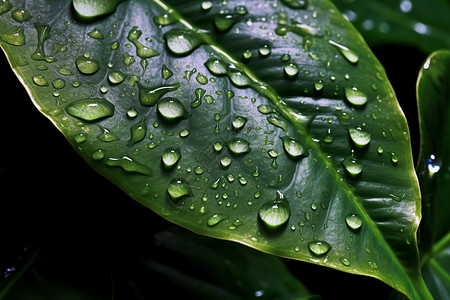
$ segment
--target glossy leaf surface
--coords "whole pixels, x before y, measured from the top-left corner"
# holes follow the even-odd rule
[[[358,28],[368,43],[373,46],[385,44],[404,45],[413,46],[427,53],[443,48],[450,48],[450,21],[447,16],[450,14],[450,4],[448,1],[436,0],[417,0],[413,1],[409,0],[393,1],[387,0],[365,1],[339,0],[332,0],[345,16],[350,21]]]
[[[417,167],[423,199],[423,221],[421,225],[421,245],[422,266],[425,279],[428,286],[436,299],[444,299],[450,297],[450,224],[447,219],[450,212],[450,205],[448,198],[450,191],[449,183],[450,177],[450,124],[449,120],[450,108],[450,50],[441,50],[431,54],[426,61],[419,75],[417,86],[417,92],[421,137],[420,159]]]
[[[2,45],[15,71],[24,84],[37,107],[56,125],[91,166],[119,186],[132,197],[168,220],[202,234],[240,242],[262,251],[378,278],[413,298],[429,296],[420,278],[415,235],[420,216],[419,193],[411,157],[408,128],[382,68],[359,35],[328,1],[310,1],[304,6],[292,1],[243,3],[236,1],[215,3],[196,1],[135,1],[121,3],[112,14],[91,23],[81,23],[73,13],[70,1],[47,1],[45,5],[31,1],[11,1],[14,6],[0,15]],[[24,23],[13,19],[10,12],[26,7],[33,17]]]

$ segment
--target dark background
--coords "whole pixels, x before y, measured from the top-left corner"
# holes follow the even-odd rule
[[[41,249],[38,267],[62,278],[77,281],[82,285],[95,285],[96,294],[105,295],[105,299],[111,298],[112,282],[116,299],[140,299],[130,286],[127,274],[134,272],[128,264],[131,258],[149,247],[156,247],[152,242],[152,235],[172,225],[149,210],[136,203],[115,186],[93,171],[76,153],[62,135],[33,105],[25,91],[11,70],[2,52],[0,59],[1,121],[0,187],[0,288],[18,273],[37,248]],[[301,262],[286,260],[289,270],[314,293],[321,294],[324,299],[387,299],[393,290],[376,279],[348,274]],[[419,137],[415,93],[415,85],[418,73],[426,56],[412,48],[387,45],[373,50],[385,68],[409,123],[414,156],[417,160]],[[191,298],[185,291],[180,291],[170,283],[155,275],[150,284],[154,292],[164,288],[165,298],[180,296]],[[34,281],[33,272],[28,272],[24,278]],[[157,248],[154,255],[164,255]],[[13,266],[17,271],[10,271]],[[337,283],[340,287],[334,288]]]

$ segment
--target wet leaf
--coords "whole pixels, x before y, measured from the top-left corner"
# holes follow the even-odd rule
[[[69,1],[48,1],[48,7],[34,1],[12,2],[14,7],[26,6],[33,18],[20,24],[7,13],[0,14],[1,44],[14,70],[24,84],[37,108],[54,123],[93,168],[116,184],[136,200],[170,221],[196,232],[218,238],[236,241],[265,252],[378,278],[413,298],[429,296],[420,276],[415,234],[420,218],[418,185],[412,162],[408,128],[383,69],[357,32],[328,1],[309,1],[253,2],[244,4],[234,1],[205,3],[201,1],[126,1],[115,7],[114,12],[91,23],[78,23]],[[358,225],[348,225],[348,215],[359,216]]]

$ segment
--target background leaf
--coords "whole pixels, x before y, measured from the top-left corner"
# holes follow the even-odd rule
[[[367,2],[347,0],[332,0],[341,11],[360,31],[368,43],[372,46],[376,46],[384,44],[407,45],[416,47],[426,53],[430,53],[435,50],[450,47],[450,22],[447,17],[450,12],[450,4],[448,1],[436,0],[423,0],[415,1],[405,0],[399,1],[379,0]]]
[[[427,285],[436,299],[444,299],[450,296],[450,256],[450,225],[448,221],[448,215],[450,208],[448,197],[450,191],[448,186],[450,158],[448,154],[450,150],[450,143],[448,139],[450,126],[448,119],[450,95],[449,81],[450,69],[450,50],[440,50],[431,54],[425,62],[418,79],[417,86],[417,95],[420,121],[421,137],[420,159],[417,167],[423,199],[423,220],[420,228],[422,265],[423,271]]]
[[[202,15],[200,2],[177,8],[196,23],[206,22],[213,31],[218,42],[212,41],[211,34],[182,32],[198,49],[188,56],[174,58],[165,48],[163,32],[169,45],[190,51],[185,44],[170,44],[174,31],[144,21],[160,15],[164,23],[163,4],[136,1],[121,5],[113,16],[89,25],[58,22],[51,15],[51,26],[24,24],[28,54],[42,60],[28,62],[25,52],[14,57],[13,68],[24,78],[35,101],[42,100],[38,107],[54,121],[74,145],[97,170],[118,184],[132,196],[165,217],[198,232],[240,241],[262,250],[381,278],[406,293],[416,294],[414,284],[421,290],[416,261],[415,234],[418,218],[417,198],[406,125],[380,67],[357,33],[347,34],[353,29],[327,4],[311,4],[307,11],[313,21],[306,27],[296,23],[306,11],[284,7],[287,19],[274,7],[264,7],[264,13],[279,16],[277,22],[258,15],[262,7],[246,6],[248,16],[230,24],[242,30],[227,31],[228,17],[216,19],[219,7],[215,6]],[[139,105],[138,93],[148,87],[168,79],[174,89],[177,82],[190,82],[171,91],[187,109],[191,104],[186,95],[196,96],[194,88],[201,89],[209,73],[203,64],[213,53],[238,67],[227,69],[227,76],[209,77],[208,95],[201,106],[188,109],[191,114],[180,113],[178,123],[170,123],[161,116],[171,112]],[[291,210],[289,224],[274,232],[267,230],[257,217],[259,207],[276,198],[277,190],[282,190]],[[363,161],[364,172],[359,177],[351,179],[341,163],[355,146],[348,136],[348,128],[369,125],[371,136],[369,148],[354,148],[354,156]],[[298,161],[290,158],[280,137],[294,137],[306,151],[307,156]],[[174,147],[181,148],[182,159],[174,170],[160,167],[163,151]],[[5,24],[2,39],[10,44],[23,43],[20,26]],[[295,32],[293,37],[268,40],[268,33],[286,25]],[[352,107],[356,86],[370,101],[362,107]],[[216,136],[223,148],[216,154],[212,142],[199,149],[206,136]],[[247,40],[248,47],[239,49],[224,42],[229,34],[238,40]],[[363,220],[363,228],[344,224],[349,214],[358,214]],[[317,258],[309,246],[319,242],[331,253]],[[247,48],[255,58],[246,65],[235,60]],[[233,128],[234,114],[248,118],[244,129]],[[393,171],[381,181],[373,181],[378,171],[387,166]],[[151,59],[162,52],[167,66],[149,64]],[[140,30],[153,33],[146,39],[155,49],[144,48]],[[129,88],[116,85],[119,71],[127,77]],[[72,20],[71,12],[60,8],[58,18]],[[142,65],[116,70],[111,68],[133,61]],[[186,30],[191,26],[185,19],[173,26]],[[141,72],[153,80],[142,79],[140,89],[135,82]],[[102,101],[94,101],[102,96],[115,104],[114,110]],[[258,30],[249,29],[248,19],[254,24],[261,23]],[[239,6],[235,2],[222,9],[232,11]],[[282,54],[289,54],[291,64],[281,61]],[[20,45],[3,45],[7,53]],[[168,199],[166,187],[169,180],[173,182],[169,190],[172,199]],[[63,83],[55,77],[55,70],[65,78]],[[166,100],[166,105],[179,106],[179,102]],[[383,124],[375,120],[385,111]],[[208,187],[219,179],[218,189]],[[70,35],[84,30],[87,36]],[[330,137],[330,122],[336,132]],[[303,45],[295,45],[297,39],[303,39]],[[243,146],[241,153],[232,144]],[[233,162],[227,169],[227,157]],[[285,46],[291,43],[296,46],[291,49]],[[135,59],[135,51],[143,59]],[[346,40],[352,49],[345,48]],[[268,84],[263,86],[258,77]],[[294,184],[302,188],[289,188]],[[269,47],[272,54],[266,57]],[[318,181],[324,189],[317,188]]]

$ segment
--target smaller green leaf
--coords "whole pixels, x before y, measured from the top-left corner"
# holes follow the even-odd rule
[[[441,50],[431,54],[425,62],[420,72],[417,84],[417,92],[421,137],[420,155],[417,170],[421,186],[423,202],[423,220],[420,227],[422,268],[425,281],[433,295],[437,299],[446,299],[450,297],[450,224],[447,219],[450,212],[450,203],[447,198],[450,193],[450,102],[450,50]]]

